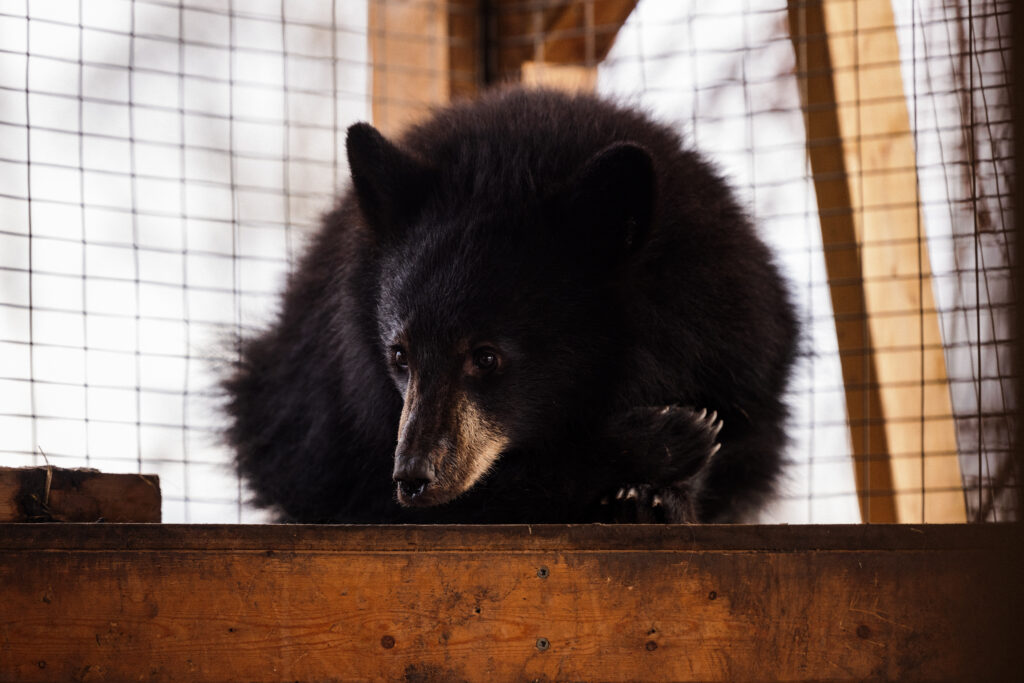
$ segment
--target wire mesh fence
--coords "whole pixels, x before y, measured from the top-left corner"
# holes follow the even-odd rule
[[[215,400],[216,366],[229,352],[234,334],[264,322],[306,231],[316,225],[346,169],[338,131],[367,115],[366,3],[88,1],[4,3],[0,17],[0,129],[2,133],[0,196],[0,365],[0,459],[8,465],[51,464],[160,474],[167,521],[250,520],[219,438]]]
[[[791,480],[777,513],[779,519],[817,521],[865,518],[875,498],[916,492],[917,519],[933,519],[924,509],[925,492],[965,494],[965,519],[1003,519],[1012,514],[1013,373],[1010,369],[1013,235],[1009,201],[1013,177],[1007,72],[1009,3],[892,3],[889,24],[879,23],[877,3],[825,2],[833,26],[808,26],[808,14],[821,16],[822,2],[726,2],[710,7],[702,3],[639,4],[602,67],[601,89],[630,96],[676,122],[733,178],[767,237],[782,256],[801,300],[808,340],[793,399]],[[837,112],[835,125],[847,124],[845,145],[867,155],[890,155],[872,169],[870,157],[842,170],[842,151],[816,169],[815,152],[843,142],[835,131],[814,137],[812,116]],[[822,205],[841,169],[862,192],[844,204]],[[920,470],[903,483],[871,474],[901,460]],[[956,453],[960,472],[940,482],[925,466]],[[809,100],[807,91],[822,75],[835,83],[831,102]],[[808,44],[829,40],[833,63],[808,61]],[[893,299],[850,308],[848,288]],[[879,192],[871,183],[908,183],[909,193]],[[854,226],[840,238],[835,234],[836,218],[851,213]],[[883,366],[890,354],[896,364],[922,364],[915,374]],[[896,107],[908,107],[906,127],[892,127]],[[887,427],[888,447],[879,447],[869,430]],[[863,264],[850,271],[842,254],[855,251]],[[952,396],[946,403],[932,401],[933,388]],[[887,222],[873,233],[867,227],[873,215]],[[886,52],[885,33],[897,39]],[[904,142],[902,159],[890,150]],[[868,327],[871,318],[892,322]],[[903,435],[890,428],[907,422]],[[895,76],[898,89],[885,90]],[[913,511],[894,519],[914,519]]]
[[[167,521],[255,521],[263,518],[250,508],[218,435],[216,376],[239,334],[267,321],[292,261],[346,179],[343,130],[355,120],[371,120],[393,133],[432,105],[472,93],[487,84],[528,79],[541,67],[573,68],[574,85],[634,103],[678,128],[722,169],[777,252],[805,321],[801,360],[791,393],[790,464],[780,495],[762,519],[786,522],[1001,520],[1015,515],[1013,338],[1012,121],[1009,108],[1009,2],[731,0],[718,3],[596,0],[523,0],[491,2],[83,0],[37,3],[0,2],[0,464],[79,466],[160,474]]]
[[[603,65],[599,86],[608,93],[623,93],[654,109],[662,119],[674,120],[700,150],[712,158],[731,181],[765,237],[776,250],[793,287],[804,326],[801,358],[791,392],[790,463],[779,499],[767,518],[782,521],[847,522],[860,520],[842,376],[813,181],[806,151],[807,145],[795,59],[785,2],[761,3],[756,9],[745,3],[716,3],[714,10],[695,2],[674,5],[640,4]]]

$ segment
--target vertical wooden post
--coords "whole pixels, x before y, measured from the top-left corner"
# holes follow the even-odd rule
[[[474,97],[485,84],[484,77],[486,56],[483,51],[483,41],[485,17],[482,6],[482,0],[448,0],[447,5],[448,16],[449,58],[449,98],[453,100]]]
[[[789,15],[805,109],[809,155],[815,183],[843,372],[863,520],[877,522],[964,522],[965,508],[944,353],[932,288],[928,250],[918,198],[914,141],[902,81],[899,50],[890,0],[791,0]]]
[[[368,20],[373,122],[385,135],[394,135],[426,115],[432,107],[448,103],[452,98],[475,94],[479,80],[479,0],[370,0]]]

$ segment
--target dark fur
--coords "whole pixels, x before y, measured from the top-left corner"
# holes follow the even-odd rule
[[[226,434],[258,505],[276,507],[284,520],[366,522],[421,521],[480,522],[727,521],[748,510],[770,492],[780,469],[785,409],[782,398],[794,357],[797,327],[791,303],[773,259],[719,175],[671,131],[638,113],[594,98],[512,90],[441,111],[390,146],[365,124],[349,130],[349,154],[355,182],[332,212],[288,285],[279,319],[268,331],[243,343],[241,361],[225,383],[231,422]],[[489,474],[452,503],[411,509],[397,504],[392,472],[405,384],[388,362],[388,335],[399,330],[415,340],[409,350],[420,378],[444,375],[449,390],[459,390],[512,440]],[[500,339],[511,356],[499,374],[482,383],[452,371],[448,359],[464,337]]]

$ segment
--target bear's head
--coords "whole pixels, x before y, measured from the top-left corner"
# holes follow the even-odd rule
[[[533,160],[498,140],[460,148],[429,160],[393,144],[369,124],[357,124],[348,130],[347,147],[355,195],[377,253],[378,301],[374,302],[381,356],[403,401],[392,470],[400,504],[426,507],[446,503],[473,487],[510,453],[557,442],[577,430],[597,429],[593,422],[603,409],[615,371],[616,348],[627,342],[618,323],[623,296],[616,283],[626,261],[635,257],[653,221],[655,177],[651,155],[640,146],[623,141],[568,160]]]

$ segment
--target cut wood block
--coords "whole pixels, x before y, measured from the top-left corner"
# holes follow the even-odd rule
[[[1019,645],[1020,577],[1015,551],[1020,525],[906,526],[625,526],[387,527],[83,525],[0,525],[0,679],[28,682],[64,680],[239,681],[430,680],[647,680],[1013,680],[1024,667]]]
[[[50,467],[15,468],[0,467],[0,522],[120,522],[159,523],[161,519],[161,497],[159,479],[156,475],[109,474],[90,469],[66,469]]]

